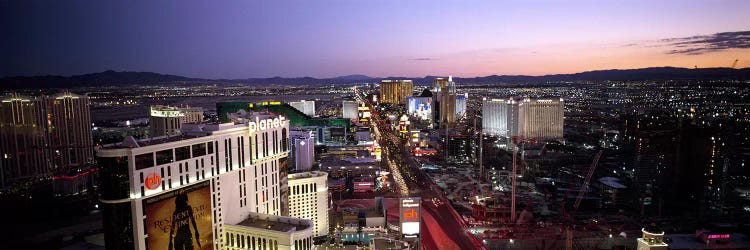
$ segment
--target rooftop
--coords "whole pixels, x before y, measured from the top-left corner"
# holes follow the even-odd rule
[[[371,158],[360,158],[342,157],[331,156],[327,157],[322,157],[320,160],[321,165],[327,167],[345,167],[349,168],[375,166],[375,161]]]
[[[384,238],[376,238],[372,241],[374,249],[408,249],[408,243],[399,240]]]
[[[207,136],[212,134],[217,131],[235,128],[245,127],[245,124],[223,123],[204,123],[200,124],[183,124],[181,130],[181,134],[177,135],[165,136],[137,140],[131,136],[125,138],[122,142],[100,146],[100,149],[136,148],[157,145]]]
[[[299,179],[309,178],[318,177],[326,177],[327,175],[327,173],[318,171],[312,171],[308,172],[304,172],[291,174],[288,175],[288,180]]]
[[[237,225],[246,227],[262,229],[276,231],[280,232],[301,231],[310,228],[311,224],[306,223],[305,224],[306,220],[288,217],[273,216],[267,215],[262,215],[269,217],[263,218],[258,214],[251,214],[248,218],[238,223]]]

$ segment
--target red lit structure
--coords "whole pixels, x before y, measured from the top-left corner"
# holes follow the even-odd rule
[[[67,195],[79,193],[87,191],[89,187],[93,186],[94,182],[93,180],[96,179],[96,175],[98,172],[98,168],[91,168],[84,171],[67,174],[57,175],[52,177],[53,181],[53,189],[55,194],[63,195]]]

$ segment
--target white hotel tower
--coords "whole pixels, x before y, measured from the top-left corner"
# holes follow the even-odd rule
[[[518,104],[515,99],[511,98],[505,99],[487,99],[483,99],[482,112],[482,125],[483,133],[496,136],[509,137],[518,135]]]
[[[512,98],[505,99],[484,99],[482,109],[483,118],[482,123],[483,133],[503,137],[509,137],[519,136],[526,139],[531,139],[543,141],[559,139],[563,138],[563,131],[564,115],[563,111],[564,103],[563,99],[559,98],[550,99]]]
[[[288,155],[288,135],[289,125],[285,117],[266,114],[257,114],[245,123],[203,124],[184,124],[180,135],[169,137],[161,137],[138,141],[130,137],[120,143],[98,147],[96,153],[100,171],[100,186],[106,249],[198,249],[313,249],[313,221],[281,216],[282,189],[286,175],[280,176]]]

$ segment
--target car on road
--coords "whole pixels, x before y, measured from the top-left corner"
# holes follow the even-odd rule
[[[432,202],[435,207],[438,207],[444,204],[444,202],[438,198],[437,197],[433,197],[435,198],[432,198]]]

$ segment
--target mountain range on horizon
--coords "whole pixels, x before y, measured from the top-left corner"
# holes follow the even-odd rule
[[[371,77],[361,74],[355,74],[329,78],[297,77],[283,77],[232,79],[211,79],[195,78],[150,72],[131,72],[107,70],[103,72],[70,76],[56,76],[52,75],[38,76],[20,76],[0,78],[0,86],[7,89],[38,88],[62,88],[161,84],[222,83],[229,84],[270,84],[287,85],[307,84],[312,85],[335,84],[343,84],[369,82],[376,82],[386,79],[407,79],[412,80],[417,84],[430,84],[436,76],[426,76],[421,78],[407,77]],[[539,76],[517,75],[494,75],[479,77],[452,77],[458,83],[531,83],[565,81],[601,81],[605,80],[620,81],[667,80],[750,80],[750,68],[735,69],[731,68],[701,68],[695,69],[671,67],[650,67],[652,68],[599,70],[568,74],[556,74]]]

